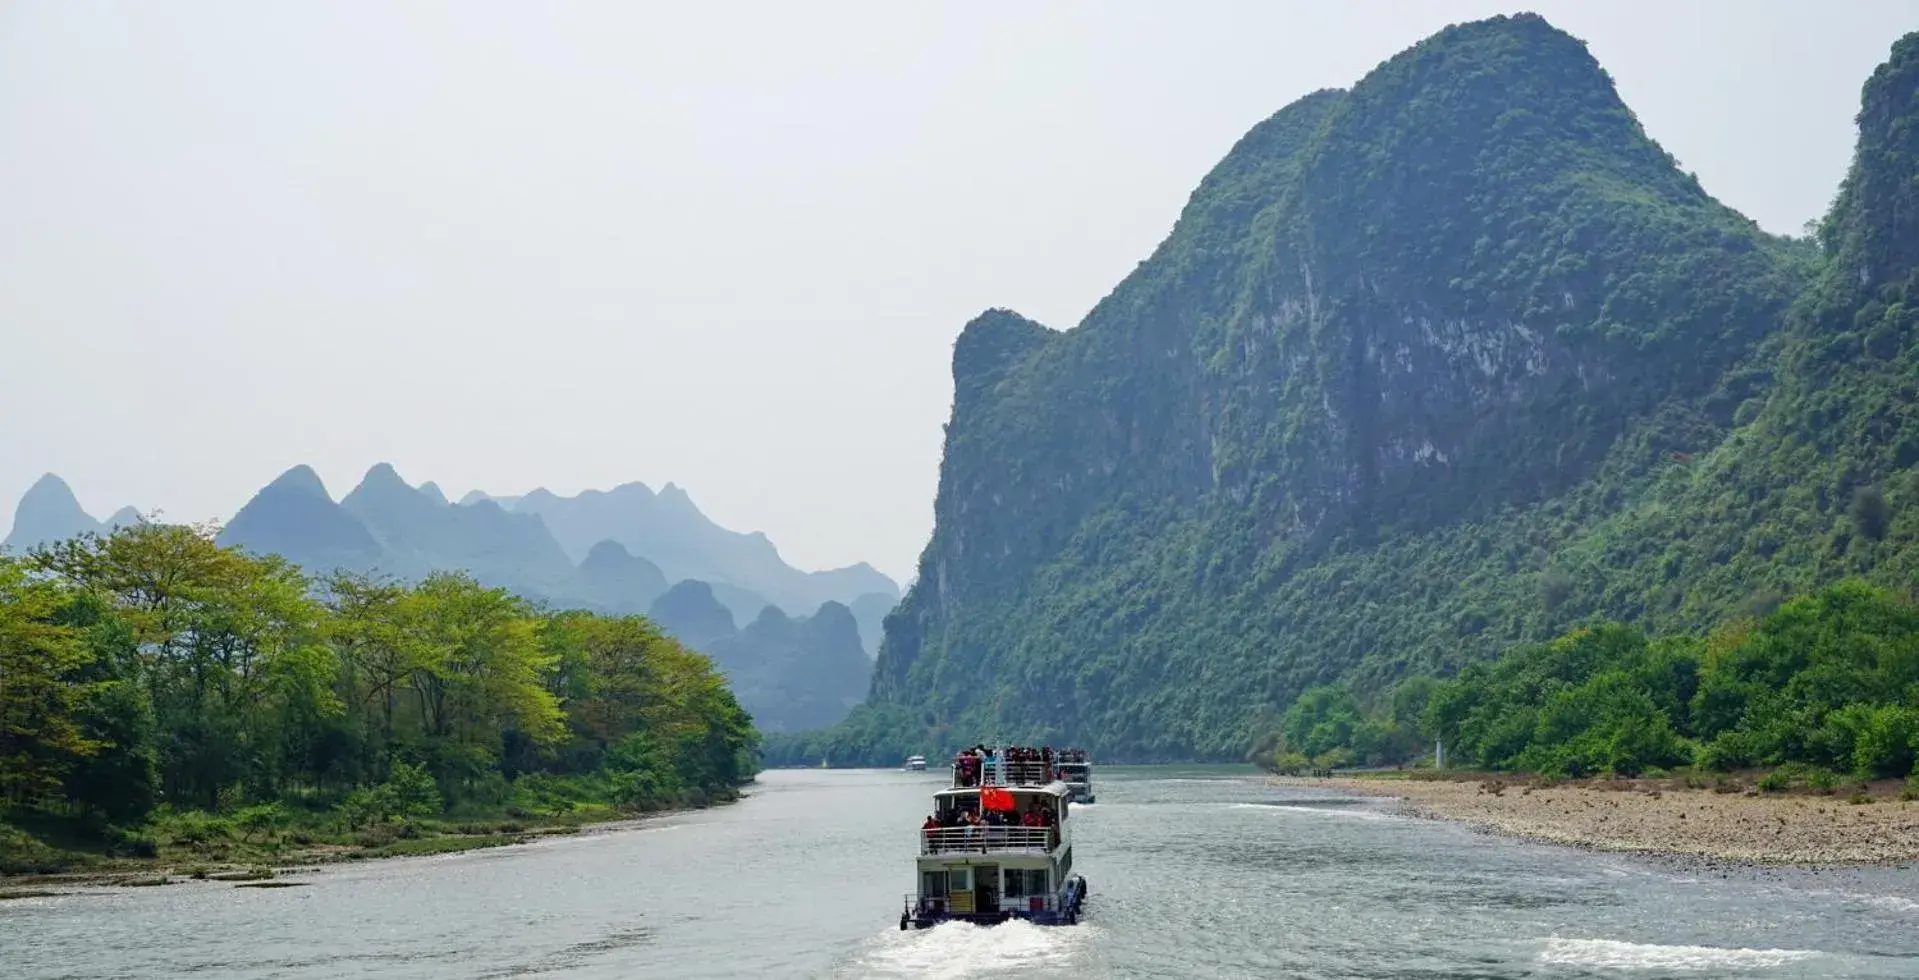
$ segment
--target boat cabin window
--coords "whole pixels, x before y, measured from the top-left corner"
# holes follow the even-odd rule
[[[969,891],[973,889],[971,867],[954,867],[944,874],[947,879],[948,893],[957,893]]]
[[[1031,869],[1008,868],[1004,870],[1005,883],[1004,888],[1004,897],[1009,899],[1048,894],[1047,881],[1047,870],[1043,868]]]
[[[923,872],[921,894],[927,897],[936,897],[948,895],[948,874],[944,871],[930,871]]]

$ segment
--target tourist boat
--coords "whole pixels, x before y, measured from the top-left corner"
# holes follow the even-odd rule
[[[925,771],[927,767],[924,756],[915,754],[907,757],[903,766],[904,771]]]
[[[1084,804],[1095,803],[1090,761],[1084,750],[1067,749],[1059,751],[1056,768],[1071,792],[1073,801]]]
[[[1071,790],[1039,759],[1012,761],[1000,749],[994,764],[980,765],[979,757],[964,753],[954,762],[952,786],[934,794],[934,810],[920,831],[917,892],[906,896],[899,929],[923,928],[954,920],[990,926],[1016,918],[1042,925],[1077,924],[1088,889],[1084,878],[1073,871]]]

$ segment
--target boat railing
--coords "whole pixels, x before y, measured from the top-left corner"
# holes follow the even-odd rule
[[[921,855],[933,855],[951,853],[1019,853],[1046,854],[1058,847],[1060,838],[1057,827],[1000,827],[980,826],[928,828],[922,830]]]
[[[969,788],[980,785],[1001,787],[1012,786],[1043,786],[1059,778],[1055,766],[1040,760],[1002,760],[987,764],[982,762],[963,765],[957,761],[952,766],[954,788]]]

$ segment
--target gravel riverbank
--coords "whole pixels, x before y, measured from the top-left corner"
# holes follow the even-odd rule
[[[1613,851],[1709,858],[1772,865],[1895,864],[1919,861],[1919,804],[1879,794],[1858,805],[1841,796],[1730,793],[1668,785],[1595,781],[1532,787],[1525,782],[1351,778],[1314,779],[1274,777],[1279,785],[1325,788],[1400,799],[1404,811],[1417,816],[1462,822],[1484,830],[1539,841]]]

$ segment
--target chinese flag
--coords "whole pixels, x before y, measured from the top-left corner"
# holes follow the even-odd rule
[[[997,811],[1011,811],[1015,809],[1015,802],[1012,794],[1005,789],[990,787],[981,789],[981,804],[983,809]]]

